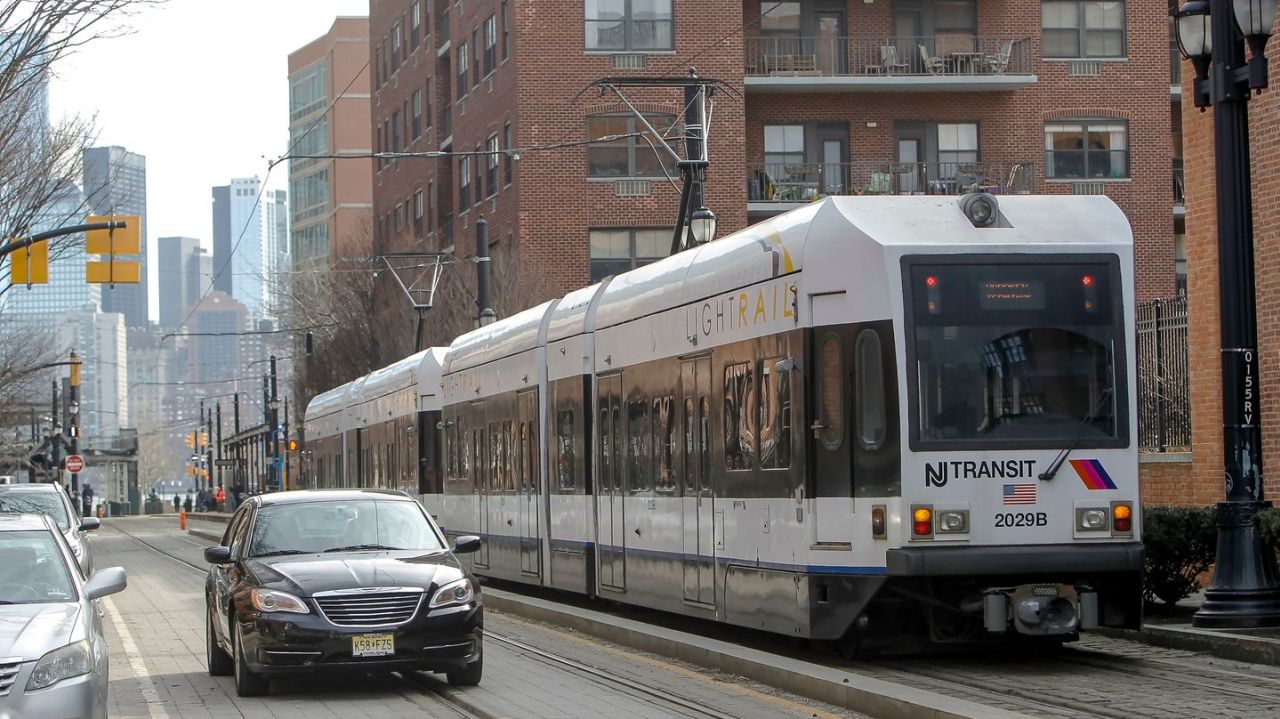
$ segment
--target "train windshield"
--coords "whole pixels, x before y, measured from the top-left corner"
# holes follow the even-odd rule
[[[942,449],[1021,447],[1057,448],[1074,443],[1079,448],[1121,446],[1126,439],[1122,297],[1115,260],[1079,261],[1061,261],[963,263],[954,259],[910,265],[907,272],[911,340],[913,441],[922,447]]]

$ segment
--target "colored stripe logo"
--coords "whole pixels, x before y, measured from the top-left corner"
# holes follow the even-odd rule
[[[1113,490],[1118,488],[1099,461],[1094,459],[1069,460],[1072,467],[1089,490]]]

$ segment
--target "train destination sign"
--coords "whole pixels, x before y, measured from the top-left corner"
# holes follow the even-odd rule
[[[1040,281],[1011,279],[1013,280],[985,280],[980,283],[980,307],[985,310],[1034,310],[1043,309],[1045,305],[1044,283]]]

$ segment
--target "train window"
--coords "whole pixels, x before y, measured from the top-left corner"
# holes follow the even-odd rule
[[[628,487],[632,493],[644,492],[652,490],[652,431],[648,401],[643,398],[635,398],[628,401],[627,416]]]
[[[819,386],[818,391],[821,414],[817,423],[818,437],[827,450],[838,450],[843,443],[844,431],[844,390],[841,341],[838,336],[831,334],[824,338],[820,352]]]
[[[856,366],[856,393],[857,409],[856,418],[858,442],[865,449],[872,450],[879,449],[885,440],[886,428],[884,385],[880,337],[875,330],[865,329],[858,335],[855,346]]]
[[[656,398],[653,403],[655,490],[664,493],[674,493],[677,489],[674,473],[673,455],[675,440],[674,398],[670,396]]]
[[[696,426],[695,405],[693,398],[685,398],[684,403],[684,449],[682,457],[683,464],[684,490],[686,494],[691,495],[697,490],[695,464],[698,456],[695,452],[695,430]]]
[[[755,468],[755,421],[756,407],[753,363],[741,363],[726,366],[724,388],[724,423],[726,468],[732,470],[749,470]]]
[[[790,467],[791,453],[791,406],[790,373],[776,369],[783,358],[765,359],[761,366],[760,456],[760,466],[765,469],[784,469]]]
[[[558,454],[556,467],[557,477],[557,486],[562,490],[573,490],[575,483],[574,422],[574,409],[567,409],[558,411],[556,425]]]

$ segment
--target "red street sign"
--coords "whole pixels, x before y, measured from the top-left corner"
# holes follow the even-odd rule
[[[79,473],[83,470],[85,465],[83,457],[80,455],[70,455],[66,458],[65,467],[67,471],[73,474]]]

